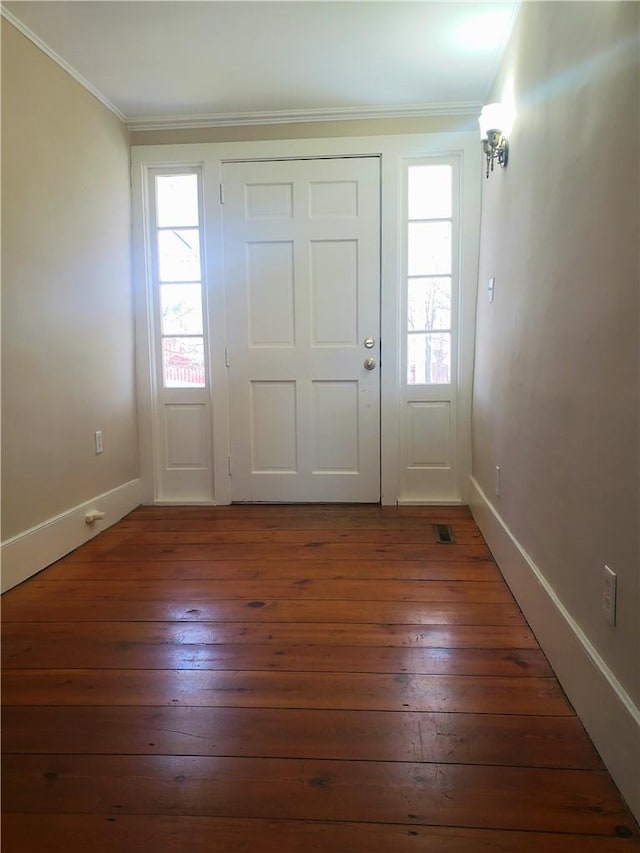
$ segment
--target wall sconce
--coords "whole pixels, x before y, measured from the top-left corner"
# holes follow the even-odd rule
[[[496,160],[500,166],[504,167],[508,164],[509,146],[506,136],[508,123],[502,103],[492,103],[483,107],[479,119],[481,138],[486,159],[486,178],[493,171]]]

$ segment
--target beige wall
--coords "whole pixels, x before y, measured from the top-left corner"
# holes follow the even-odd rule
[[[117,118],[7,22],[2,23],[2,539],[8,538],[138,476],[134,394],[134,352],[130,252],[130,213],[128,134]],[[103,429],[105,450],[101,456],[94,455],[94,430]]]
[[[280,124],[141,131],[131,131],[131,145],[139,145],[221,142],[259,141],[266,140],[336,138],[424,133],[464,132],[477,130],[477,113],[471,115],[411,117],[391,119],[366,119]]]
[[[635,703],[640,705],[639,300],[639,174],[638,3],[543,3],[524,2],[494,95],[512,78],[517,111],[508,167],[484,181],[473,420],[473,474],[518,542],[533,559],[552,588]],[[605,563],[618,573],[618,625],[612,629],[601,616],[601,575]],[[485,284],[495,275],[495,302],[489,305]],[[501,494],[494,495],[494,466],[501,466]]]

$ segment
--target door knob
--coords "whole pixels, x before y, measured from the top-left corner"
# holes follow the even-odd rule
[[[375,343],[374,339],[370,337],[366,338],[365,338],[364,342],[364,347],[368,349],[370,349],[374,347]]]
[[[363,363],[366,370],[372,370],[375,368],[376,364],[375,359],[371,358],[366,358]]]

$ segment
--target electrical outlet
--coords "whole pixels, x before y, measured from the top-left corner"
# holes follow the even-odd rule
[[[103,435],[101,430],[95,431],[95,454],[97,455],[103,453]]]
[[[617,575],[609,567],[605,565],[603,571],[602,602],[602,612],[605,619],[610,625],[615,626],[616,622],[616,604],[617,582]]]
[[[500,496],[500,466],[495,466],[494,485],[495,496]]]

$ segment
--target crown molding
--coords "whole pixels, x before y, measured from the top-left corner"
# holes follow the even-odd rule
[[[220,113],[177,116],[133,117],[125,122],[130,131],[169,130],[254,125],[265,125],[374,119],[386,119],[441,116],[478,116],[482,105],[478,102],[453,102],[449,103],[418,104],[399,106],[356,107],[254,112]]]
[[[8,21],[30,41],[66,72],[114,114],[122,123],[126,122],[126,116],[104,95],[75,69],[53,50],[14,15],[4,7],[0,7],[0,16]]]

